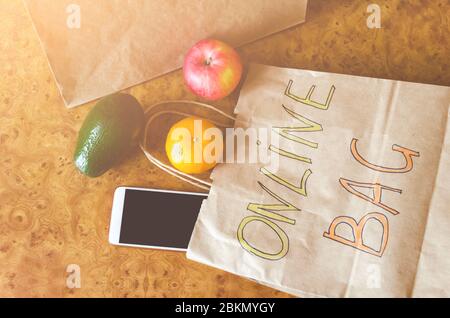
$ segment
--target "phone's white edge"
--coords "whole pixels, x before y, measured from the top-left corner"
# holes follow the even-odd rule
[[[158,246],[142,245],[134,244],[116,243],[110,243],[117,246],[128,247],[140,248],[149,249],[164,250],[169,251],[186,252],[187,250],[188,249],[169,247],[162,247]]]
[[[157,192],[169,193],[182,194],[186,194],[202,196],[208,197],[208,193],[195,192],[179,191],[174,190],[156,189],[151,188],[131,187],[119,187],[115,190],[120,189],[125,189],[146,191]]]
[[[122,220],[122,217],[124,202],[126,187],[118,187],[114,193],[112,207],[110,225],[109,236],[109,240],[110,244],[114,244],[115,245],[119,244],[120,232]]]
[[[110,225],[109,236],[109,243],[115,245],[121,246],[142,248],[163,250],[178,251],[184,252],[188,249],[168,247],[153,246],[133,244],[125,244],[119,242],[122,219],[124,201],[125,197],[125,193],[127,189],[134,190],[157,192],[169,193],[184,194],[195,195],[207,197],[209,195],[205,193],[193,192],[189,192],[169,190],[143,188],[135,187],[117,187],[114,193],[112,208]]]

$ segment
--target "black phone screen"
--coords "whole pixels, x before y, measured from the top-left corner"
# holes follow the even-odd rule
[[[125,189],[125,195],[119,242],[123,244],[127,244],[185,249],[187,248],[202,202],[206,197],[206,195],[198,195],[179,193],[172,193],[129,189]]]

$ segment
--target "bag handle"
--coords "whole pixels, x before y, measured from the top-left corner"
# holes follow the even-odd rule
[[[148,151],[146,150],[148,130],[154,120],[158,117],[164,114],[174,114],[186,116],[190,116],[193,115],[185,112],[177,111],[163,110],[152,113],[153,109],[157,106],[169,104],[190,104],[205,108],[216,112],[225,117],[234,121],[236,120],[236,118],[211,105],[195,101],[183,100],[174,100],[170,101],[165,101],[156,103],[151,106],[145,111],[145,115],[149,116],[146,122],[144,130],[144,138],[141,140],[140,147],[149,161],[151,162],[159,168],[167,173],[206,191],[210,190],[212,183],[180,171],[160,161]],[[208,120],[220,127],[224,127],[226,126],[216,121]]]

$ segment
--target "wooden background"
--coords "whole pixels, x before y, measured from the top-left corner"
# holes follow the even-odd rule
[[[187,260],[182,253],[113,247],[107,242],[112,195],[115,188],[122,185],[188,190],[195,189],[160,171],[146,160],[138,150],[119,166],[97,179],[89,179],[77,172],[71,160],[78,129],[93,103],[69,111],[64,107],[39,42],[23,4],[20,0],[0,0],[0,296],[109,297],[216,297],[279,297],[287,295],[239,277]],[[450,5],[448,0],[372,1],[310,0],[306,23],[246,46],[240,50],[246,61],[289,67],[445,85],[450,86]],[[128,90],[146,107],[160,100],[176,99],[196,99],[184,88],[180,70]],[[366,5],[377,2],[382,10],[382,29],[368,29],[366,25]],[[66,266],[73,263],[81,267],[81,289],[66,288]],[[230,112],[237,101],[237,93],[229,98],[216,104]]]

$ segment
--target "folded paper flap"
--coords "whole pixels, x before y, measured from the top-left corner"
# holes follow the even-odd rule
[[[272,148],[279,156],[279,168],[264,169],[254,165],[222,165],[213,172],[212,198],[208,199],[199,216],[199,222],[208,225],[196,227],[189,248],[189,257],[302,295],[307,294],[326,296],[408,296],[422,284],[416,277],[436,280],[435,269],[427,259],[439,258],[446,270],[440,271],[441,282],[448,282],[448,261],[444,260],[450,239],[442,230],[434,232],[433,217],[427,222],[428,214],[442,217],[449,223],[450,216],[436,198],[440,180],[439,173],[448,174],[447,170],[437,168],[443,165],[440,148],[448,142],[445,136],[449,106],[450,88],[444,87],[343,75],[252,65],[238,101],[238,123],[247,123],[252,127],[276,128],[282,136],[278,148]],[[427,248],[428,232],[438,235],[443,244],[433,243]],[[428,295],[446,290],[437,282],[433,290],[427,290]],[[433,257],[421,260],[430,251]],[[220,252],[213,246],[221,246]]]
[[[307,0],[248,0],[244,1],[236,0],[179,0],[175,1],[149,0],[140,0],[125,2],[118,0],[101,0],[93,2],[88,0],[79,0],[75,3],[70,0],[24,0],[34,23],[67,106],[72,107],[134,85],[179,68],[182,64],[183,56],[194,43],[203,38],[214,37],[238,46],[282,30],[304,21],[305,17]]]

